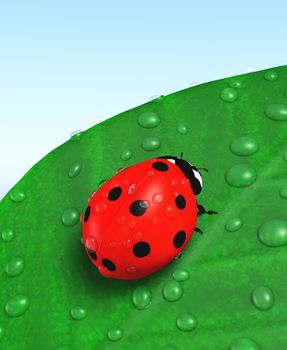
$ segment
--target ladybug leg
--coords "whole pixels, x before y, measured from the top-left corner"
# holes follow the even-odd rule
[[[210,215],[214,214],[218,214],[218,212],[209,210],[210,211],[206,211],[206,209],[201,205],[199,204],[197,205],[198,209],[198,216],[203,215],[201,214],[206,214]]]
[[[194,231],[199,233],[202,234],[203,234],[203,232],[200,228],[196,227],[195,227]]]

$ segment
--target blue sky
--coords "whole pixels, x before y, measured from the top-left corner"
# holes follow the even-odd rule
[[[1,165],[0,198],[39,160],[52,150],[67,140],[71,132],[78,129],[85,130],[98,122],[148,101],[151,96],[170,93],[189,87],[194,82],[201,83],[247,72],[248,68],[262,69],[287,64],[286,27],[287,1],[218,1],[158,0],[132,1],[62,0],[6,1],[0,0],[0,104],[1,132],[0,145]]]

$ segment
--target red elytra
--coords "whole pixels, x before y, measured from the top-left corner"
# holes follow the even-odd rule
[[[83,243],[90,259],[97,267],[104,277],[126,280],[138,279],[154,273],[168,264],[183,250],[194,232],[197,216],[197,205],[194,192],[186,175],[175,163],[167,159],[154,158],[136,164],[117,172],[112,178],[107,181],[90,197],[82,222]]]

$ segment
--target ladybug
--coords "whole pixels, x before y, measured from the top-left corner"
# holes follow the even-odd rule
[[[204,168],[198,168],[183,159],[181,154],[180,158],[173,156],[164,156],[146,160],[126,168],[119,168],[116,174],[102,185],[89,196],[85,213],[81,216],[83,240],[86,251],[90,259],[104,277],[126,280],[138,279],[154,273],[168,264],[179,255],[195,231],[203,233],[196,225],[197,215],[208,214],[218,214],[214,211],[206,211],[202,205],[198,205],[195,198],[202,190],[202,178],[199,170],[208,170]]]

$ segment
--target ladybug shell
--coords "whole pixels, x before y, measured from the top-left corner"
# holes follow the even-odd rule
[[[127,280],[137,279],[151,274],[162,268],[173,260],[189,241],[195,228],[197,215],[197,203],[188,180],[179,167],[169,160],[153,158],[133,165],[119,172],[99,188],[90,200],[86,209],[83,222],[83,240],[87,254],[103,276]]]

